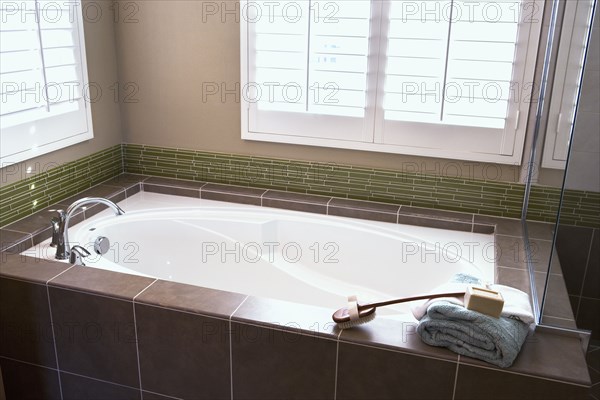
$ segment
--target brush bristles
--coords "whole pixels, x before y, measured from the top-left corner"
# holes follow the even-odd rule
[[[375,319],[376,314],[374,311],[373,313],[355,320],[346,321],[346,322],[337,323],[337,327],[341,329],[348,329],[364,324],[368,323]]]

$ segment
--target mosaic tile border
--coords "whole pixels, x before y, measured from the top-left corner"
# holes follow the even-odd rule
[[[0,208],[0,226],[4,226],[32,214],[64,199],[79,193],[113,177],[117,176],[123,172],[123,166],[122,145],[117,145],[77,160],[54,167],[46,171],[44,167],[39,167],[37,171],[33,171],[35,175],[1,187],[0,192],[0,198],[2,202]]]
[[[512,218],[520,218],[525,186],[519,183],[466,179],[336,164],[246,156],[124,143],[0,188],[0,227],[11,223],[123,172],[189,180],[336,197],[343,199],[372,201],[391,204]],[[570,225],[600,228],[600,193],[567,190],[564,197],[561,222]],[[560,192],[556,187],[532,186],[527,220],[550,222],[555,220]]]
[[[561,224],[587,227],[596,228],[600,228],[600,193],[586,191],[572,190],[565,190],[561,209],[560,220]],[[527,217],[528,220],[532,220],[548,222],[555,222],[559,204],[561,191],[559,188],[535,185],[531,188]]]
[[[514,218],[520,218],[525,186],[515,183],[456,178],[336,164],[290,160],[197,151],[132,144],[124,144],[124,168],[126,172],[156,176],[228,184],[309,194],[331,196],[348,199],[373,201],[393,204]]]

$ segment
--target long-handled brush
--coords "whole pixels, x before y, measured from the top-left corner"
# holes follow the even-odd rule
[[[375,318],[376,308],[390,305],[420,300],[448,297],[454,297],[465,296],[465,307],[471,310],[477,311],[498,318],[501,312],[504,302],[500,293],[492,290],[470,286],[465,291],[430,294],[403,298],[395,299],[381,302],[359,305],[356,296],[350,296],[348,307],[337,310],[332,316],[333,320],[339,328],[346,329],[370,322]]]

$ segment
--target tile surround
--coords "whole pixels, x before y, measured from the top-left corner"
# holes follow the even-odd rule
[[[266,299],[248,298],[242,295],[183,285],[171,282],[153,281],[145,278],[83,268],[74,267],[66,272],[60,268],[55,268],[40,278],[34,278],[39,282],[48,282],[51,291],[68,292],[68,295],[77,297],[82,296],[91,298],[68,302],[74,307],[88,307],[87,313],[115,312],[115,304],[122,303],[127,305],[122,309],[128,314],[133,313],[134,303],[137,310],[153,310],[172,313],[173,319],[183,313],[193,321],[224,321],[231,320],[231,324],[244,329],[244,332],[268,332],[271,337],[277,332],[282,332],[280,337],[291,339],[301,337],[301,340],[315,341],[319,340],[334,343],[338,340],[340,348],[344,346],[361,347],[368,343],[367,349],[379,348],[384,353],[391,352],[391,357],[411,357],[420,360],[435,360],[451,365],[454,372],[457,366],[464,368],[456,355],[445,349],[432,348],[424,345],[414,333],[414,326],[384,319],[377,319],[360,330],[342,331],[326,328],[317,333],[311,326],[313,320],[329,321],[331,310],[325,310],[321,313],[314,310],[303,312],[299,309],[293,312],[298,316],[296,325],[286,325],[285,316],[296,306]],[[31,279],[36,270],[41,269],[37,265],[29,267],[29,261],[24,264],[19,256],[10,256],[1,267],[2,280],[9,279]],[[477,226],[495,226],[498,231],[515,234],[519,232],[519,225],[507,218],[479,217],[473,225],[473,229]],[[351,210],[350,206],[357,206],[354,210],[388,214],[394,211],[387,204],[360,202],[340,204]],[[157,398],[179,397],[184,394],[166,386],[156,387],[146,387],[142,379],[142,388]],[[444,223],[451,221],[467,224],[468,216],[458,213],[441,214],[437,211],[424,217],[443,218]],[[91,378],[105,380],[106,376],[99,378],[98,371],[81,373],[86,361],[80,361],[73,366],[86,379]],[[351,381],[352,373],[349,369],[348,376],[341,374],[342,369],[338,369],[337,398],[344,398],[344,388],[339,387],[339,382]],[[234,398],[241,398],[245,396],[236,396],[235,387],[242,388],[249,383],[240,377],[239,371],[234,376]],[[138,176],[126,175],[123,179],[131,188],[147,178]],[[233,188],[229,190],[224,187],[210,187],[211,191],[217,189],[219,193],[228,193],[235,197],[240,195],[241,190]],[[261,393],[266,396],[286,395],[285,387],[273,388],[274,392]],[[314,387],[314,396],[321,395],[323,390],[329,391],[331,385],[325,384]],[[298,200],[293,194],[271,195],[281,201]],[[536,353],[536,363],[549,363],[549,354]],[[124,386],[139,391],[139,384],[133,376]],[[507,271],[526,271],[523,263],[506,267]],[[256,373],[269,373],[277,365],[266,363],[263,372],[257,369]],[[319,196],[311,202],[314,207],[322,207],[324,202]],[[404,209],[422,217],[427,210]],[[227,325],[221,326],[230,336],[223,336],[234,338],[235,334]],[[170,186],[174,182],[166,179],[160,183],[164,186]],[[300,384],[303,378],[289,383],[293,387]],[[398,334],[398,329],[403,329],[408,333],[404,337]],[[250,197],[260,198],[257,193],[245,192]],[[547,380],[530,377],[525,371],[524,379]],[[189,184],[176,181],[174,186],[179,187]],[[274,351],[274,356],[280,352],[276,346],[269,351]],[[535,349],[535,344],[528,343],[526,348]],[[508,280],[516,278],[511,275],[503,274]],[[58,297],[54,294],[50,299],[51,304]],[[563,382],[561,388],[574,386]],[[63,346],[59,345],[58,350],[61,354],[64,350]],[[133,351],[138,353],[144,351],[143,347]],[[213,305],[223,305],[221,309],[215,309]],[[89,347],[90,343],[83,343],[82,348]],[[401,206],[395,214],[396,217],[401,213]],[[331,206],[334,200],[330,199],[326,201]],[[90,310],[88,304],[96,304]],[[281,345],[285,348],[286,342],[282,341]],[[15,267],[15,262],[20,263],[19,267]],[[76,316],[70,320],[79,320]],[[113,343],[108,346],[120,346]],[[52,266],[56,263],[47,262]],[[163,357],[169,357],[167,352]],[[341,352],[335,357],[341,357]],[[132,370],[137,370],[134,364]],[[123,380],[117,383],[123,385]],[[57,323],[62,321],[59,317]]]

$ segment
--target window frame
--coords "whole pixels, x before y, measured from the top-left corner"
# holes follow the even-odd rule
[[[445,130],[453,132],[452,143],[448,142],[453,148],[449,149],[439,146],[435,148],[389,143],[384,136],[383,121],[383,99],[384,91],[382,85],[385,79],[385,68],[373,72],[369,70],[367,74],[368,87],[366,95],[367,104],[362,124],[362,135],[355,134],[349,139],[340,138],[344,133],[337,124],[322,123],[323,130],[336,129],[336,133],[318,137],[319,132],[302,133],[303,126],[294,124],[293,134],[258,131],[251,123],[250,116],[252,105],[246,96],[241,95],[241,137],[245,140],[262,141],[389,153],[442,158],[520,165],[522,158],[527,126],[528,115],[531,104],[523,98],[533,98],[533,84],[526,88],[518,86],[517,93],[520,98],[516,113],[510,114],[506,126],[515,126],[515,135],[505,134],[495,140],[499,150],[495,152],[484,149],[480,151],[464,151],[460,147],[473,143],[473,131],[481,129],[461,126],[443,125]],[[531,4],[532,8],[538,11],[535,21],[525,23],[527,30],[520,27],[517,45],[521,45],[525,60],[517,59],[514,63],[522,63],[522,80],[519,85],[533,82],[539,42],[542,24],[543,0],[524,0],[523,4]],[[386,18],[380,18],[393,0],[374,0],[372,4],[370,47],[376,45],[377,52],[370,50],[368,65],[385,62],[386,52],[382,50],[388,41],[380,39],[379,30],[387,32],[385,24]],[[241,86],[243,91],[251,76],[249,59],[250,45],[250,22],[245,18],[241,18],[240,27]],[[412,135],[420,135],[427,124],[421,123],[401,122],[412,130]],[[241,9],[248,3],[253,0],[241,0]],[[469,131],[468,135],[459,134],[460,130]],[[373,87],[377,88],[376,93],[370,93]],[[280,127],[285,124],[285,119],[281,119]],[[314,120],[332,118],[325,116]],[[368,80],[376,79],[375,85]],[[434,138],[439,144],[439,138]],[[373,22],[378,20],[384,23]]]
[[[28,121],[28,122],[2,129],[0,133],[1,146],[0,167],[24,161],[89,140],[94,138],[91,108],[85,90],[90,88],[88,73],[84,29],[83,11],[82,0],[72,0],[64,3],[69,5],[69,11],[62,10],[62,12],[73,12],[74,23],[73,30],[77,35],[74,42],[78,65],[81,70],[79,85],[82,98],[68,102],[78,103],[78,110]],[[31,138],[25,143],[27,149],[22,142],[25,135]],[[42,17],[38,13],[38,19]]]

